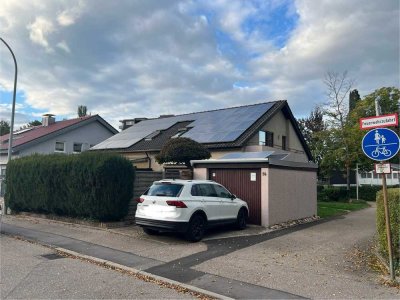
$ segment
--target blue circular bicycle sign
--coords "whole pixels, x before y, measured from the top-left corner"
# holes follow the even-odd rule
[[[374,160],[379,161],[383,161],[388,160],[395,156],[399,150],[400,146],[399,137],[395,132],[389,129],[385,128],[378,128],[369,131],[364,137],[362,141],[362,148],[365,155]]]

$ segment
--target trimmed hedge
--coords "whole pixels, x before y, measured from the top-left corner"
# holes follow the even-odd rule
[[[389,188],[388,191],[388,200],[389,212],[390,216],[389,218],[391,227],[393,255],[394,259],[396,263],[395,266],[399,267],[400,259],[400,243],[399,239],[400,235],[400,188]],[[388,257],[388,253],[386,236],[385,217],[383,201],[383,191],[377,193],[377,227],[379,248],[385,257]]]
[[[348,193],[346,187],[325,187],[317,189],[318,195],[318,201],[348,201]],[[359,186],[359,199],[367,201],[376,201],[376,193],[382,189],[381,186],[369,186],[365,185],[363,186]],[[350,189],[350,198],[356,199],[356,187],[351,186]]]
[[[119,220],[127,214],[129,203],[133,195],[134,168],[127,159],[115,154],[92,152],[87,152],[77,155],[62,155],[58,154],[50,155],[34,155],[13,160],[7,165],[7,186],[5,199],[11,209],[18,212],[23,211],[49,214],[48,213],[71,217],[88,218],[103,221],[114,221]]]

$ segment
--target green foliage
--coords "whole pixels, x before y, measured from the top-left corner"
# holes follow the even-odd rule
[[[317,196],[318,201],[347,201],[348,197],[348,191],[343,187],[325,187],[321,192],[320,190]]]
[[[321,187],[319,186],[317,190],[317,195],[318,201],[338,201],[343,202],[348,201],[348,198],[356,199],[356,187],[351,186],[349,194],[346,187]],[[359,187],[359,199],[367,201],[375,201],[376,197],[376,193],[383,188],[380,186],[370,186],[364,185]]]
[[[38,120],[36,120],[29,122],[29,125],[32,126],[38,126],[42,125],[42,122]]]
[[[323,158],[326,153],[326,148],[324,144],[326,127],[325,123],[323,119],[323,112],[320,107],[316,106],[310,114],[310,116],[306,118],[299,119],[298,122],[300,129],[309,148],[312,154],[314,161],[318,164],[320,164]]]
[[[355,89],[351,91],[349,95],[349,111],[351,111],[355,108],[357,104],[361,99],[359,93],[357,89]]]
[[[211,155],[207,148],[206,148],[201,144],[188,138],[177,137],[169,140],[163,147],[160,152],[156,157],[157,162],[161,164],[172,162],[170,163],[184,164],[191,169],[190,160],[196,160],[207,159],[211,157]]]
[[[0,120],[0,136],[7,134],[10,132],[10,126],[9,122],[2,120]]]
[[[79,117],[83,117],[87,115],[87,107],[82,105],[78,106],[78,115]]]
[[[399,239],[400,235],[400,188],[392,188],[388,190],[388,195],[389,217],[391,228],[392,244],[393,254],[394,258],[397,263],[397,266],[399,266],[400,260],[400,243]],[[384,256],[388,257],[387,239],[386,235],[385,218],[384,208],[383,201],[383,192],[379,192],[377,196],[377,223],[378,241],[380,250],[384,255]]]
[[[5,198],[10,208],[15,211],[28,211],[42,213],[49,213],[72,217],[89,218],[102,221],[112,221],[119,220],[127,214],[129,202],[133,195],[134,170],[130,162],[119,155],[104,153],[85,152],[79,155],[34,155],[13,160],[7,165],[7,188]]]

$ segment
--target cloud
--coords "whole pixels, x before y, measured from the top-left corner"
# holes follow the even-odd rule
[[[67,53],[70,53],[71,51],[66,42],[67,41],[62,40],[64,41],[62,41],[57,44],[57,48],[58,47],[63,50]]]
[[[362,96],[382,86],[398,85],[399,67],[399,5],[397,1],[319,1],[311,4],[307,1],[258,1],[254,0],[164,1],[151,0],[143,1],[69,1],[59,0],[21,1],[3,0],[0,4],[0,25],[0,34],[14,49],[19,65],[18,89],[24,92],[23,104],[35,112],[50,112],[59,115],[75,117],[77,105],[86,105],[91,113],[99,113],[116,127],[121,119],[141,116],[152,117],[167,113],[183,113],[287,98],[297,117],[308,114],[314,104],[325,101],[323,79],[325,72],[348,70],[351,77],[355,78]],[[4,47],[0,49],[3,58],[0,62],[0,87],[8,91],[12,90],[13,66]]]
[[[29,31],[29,36],[31,41],[37,44],[43,46],[48,52],[52,51],[52,49],[49,45],[47,38],[47,35],[54,31],[54,27],[52,22],[42,17],[36,17],[35,21],[27,26],[27,28]]]

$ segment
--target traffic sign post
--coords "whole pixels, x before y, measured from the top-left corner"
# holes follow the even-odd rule
[[[379,161],[381,164],[381,169],[383,169],[383,161],[388,160],[396,155],[400,148],[400,143],[399,136],[392,130],[385,128],[376,128],[366,133],[362,141],[362,150],[366,156],[373,160]],[[393,257],[392,243],[390,223],[389,216],[390,217],[387,199],[387,192],[386,175],[383,173],[382,180],[383,196],[384,204],[385,218],[386,232],[388,247],[390,275],[391,280],[395,280],[395,274],[394,270]],[[396,113],[396,124],[398,124],[397,115]],[[375,127],[380,127],[378,123]],[[362,124],[361,119],[359,124]]]

